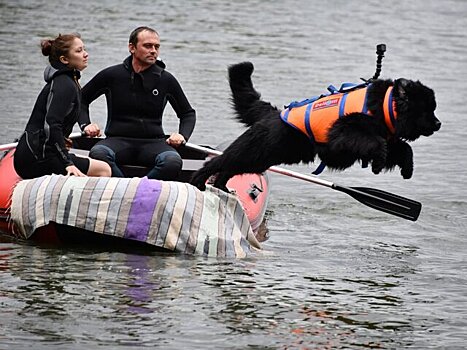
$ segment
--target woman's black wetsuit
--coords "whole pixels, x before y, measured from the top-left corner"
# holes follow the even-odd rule
[[[74,165],[82,172],[86,174],[89,167],[89,159],[75,156],[67,151],[64,138],[69,136],[80,115],[81,101],[81,93],[78,81],[80,75],[79,71],[70,69],[61,64],[56,67],[48,66],[44,73],[44,78],[47,83],[39,94],[24,132],[19,141],[14,154],[14,166],[17,173],[24,179],[37,177],[54,173],[66,175],[66,166]],[[84,122],[80,127],[84,128],[88,123]]]

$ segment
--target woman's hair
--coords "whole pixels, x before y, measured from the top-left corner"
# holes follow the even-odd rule
[[[159,36],[158,32],[155,30],[149,27],[145,26],[141,26],[139,27],[138,27],[131,32],[129,39],[129,43],[133,44],[136,47],[138,40],[138,34],[143,31],[148,31],[154,33]]]
[[[60,34],[54,39],[45,39],[41,40],[41,46],[42,54],[49,57],[49,62],[52,64],[60,62],[60,57],[63,56],[68,57],[69,52],[73,43],[74,39],[81,38],[80,33],[73,33],[71,34]]]

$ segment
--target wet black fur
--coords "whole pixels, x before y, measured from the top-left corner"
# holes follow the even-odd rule
[[[342,170],[351,166],[357,161],[370,163],[374,174],[378,174],[383,170],[391,170],[398,165],[405,180],[411,178],[413,173],[413,150],[406,141],[413,141],[421,136],[429,136],[439,129],[441,124],[434,114],[436,104],[433,90],[416,81],[404,79],[390,80],[375,80],[368,93],[368,108],[373,112],[372,116],[361,113],[353,113],[337,120],[330,129],[328,136],[328,144],[314,143],[305,135],[281,120],[280,111],[269,103],[261,100],[260,95],[254,88],[251,79],[253,64],[249,62],[243,62],[229,67],[229,80],[232,93],[232,99],[237,119],[250,127],[226,149],[223,154],[210,160],[194,174],[191,183],[204,191],[206,182],[211,175],[217,174],[214,184],[215,187],[225,190],[227,181],[234,175],[245,173],[260,173],[275,165],[313,162],[317,154],[329,169]],[[390,85],[394,85],[393,96],[396,102],[397,119],[395,135],[388,138],[388,130],[384,122],[383,103],[386,90]]]

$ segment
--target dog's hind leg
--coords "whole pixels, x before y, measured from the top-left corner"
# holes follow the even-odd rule
[[[219,172],[220,170],[220,165],[222,162],[221,158],[224,157],[221,155],[206,162],[203,167],[196,171],[191,178],[190,183],[195,186],[199,189],[203,191],[206,189],[206,182],[209,178],[211,176]]]
[[[237,174],[230,172],[219,172],[216,177],[214,183],[214,187],[218,188],[226,192],[230,192],[229,191],[226,185],[230,178],[231,178]]]

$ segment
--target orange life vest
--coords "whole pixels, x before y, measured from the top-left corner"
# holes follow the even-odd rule
[[[339,92],[319,98],[311,102],[305,104],[291,105],[281,112],[281,117],[283,121],[301,131],[311,139],[320,143],[326,143],[328,139],[328,131],[336,120],[351,113],[358,113],[373,114],[367,108],[366,101],[368,86],[346,92]],[[383,106],[385,121],[390,134],[394,134],[397,115],[392,93],[393,88],[391,85],[386,92]]]

